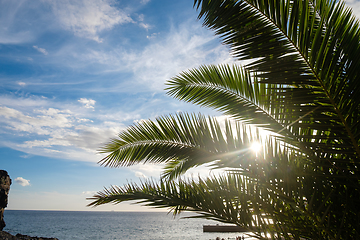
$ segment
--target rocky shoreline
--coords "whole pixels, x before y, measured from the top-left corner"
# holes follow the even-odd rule
[[[37,237],[32,237],[25,235],[20,234],[16,234],[15,236],[9,233],[4,231],[0,231],[0,240],[60,240],[56,238]]]

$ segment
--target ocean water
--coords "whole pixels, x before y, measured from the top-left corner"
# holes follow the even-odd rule
[[[186,213],[182,214],[178,217],[174,218],[172,214],[168,214],[165,212],[89,212],[59,211],[39,211],[17,210],[5,210],[4,214],[6,226],[3,230],[13,234],[19,233],[31,236],[48,237],[55,237],[61,240],[106,240],[110,239],[137,240],[174,240],[179,239],[183,240],[192,239],[206,240],[219,238],[230,239],[234,239],[238,236],[244,235],[245,239],[253,239],[246,236],[242,233],[205,233],[201,230],[203,225],[214,224],[218,224],[218,222],[202,219],[185,219],[180,217],[194,215],[191,213]]]

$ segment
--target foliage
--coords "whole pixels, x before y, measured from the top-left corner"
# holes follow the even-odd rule
[[[201,216],[245,227],[258,238],[284,239],[360,239],[360,181],[359,177],[360,141],[360,43],[359,23],[343,3],[331,0],[241,0],[195,0],[194,5],[206,27],[213,30],[231,49],[232,55],[238,60],[253,60],[243,68],[235,65],[204,66],[186,71],[168,81],[168,94],[178,99],[218,110],[231,118],[222,125],[216,118],[192,114],[176,114],[137,124],[122,132],[101,150],[109,155],[100,161],[103,165],[112,167],[127,166],[141,162],[166,163],[163,178],[158,184],[150,181],[139,185],[131,183],[121,187],[113,187],[97,194],[93,198],[92,206],[134,200],[156,207],[170,207],[176,214],[185,210],[198,212]],[[189,169],[210,162],[214,168],[225,168],[225,176],[197,180],[175,179]],[[248,149],[253,141],[263,141],[263,150],[256,154]],[[265,129],[273,134],[264,139],[258,129]]]

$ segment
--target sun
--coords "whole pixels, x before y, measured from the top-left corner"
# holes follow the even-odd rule
[[[251,150],[256,153],[260,151],[262,147],[262,145],[258,142],[253,142],[250,147]]]

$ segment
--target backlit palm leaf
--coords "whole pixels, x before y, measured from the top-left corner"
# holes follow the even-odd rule
[[[260,134],[245,127],[238,123],[233,126],[227,119],[224,123],[224,131],[221,127],[220,124],[215,118],[205,117],[201,115],[192,115],[181,113],[176,115],[158,118],[154,121],[148,120],[137,124],[120,133],[118,137],[102,148],[101,152],[109,154],[99,162],[103,165],[112,167],[127,166],[139,163],[167,163],[163,176],[173,178],[178,176],[190,168],[217,160],[222,160],[217,164],[221,167],[237,167],[241,166],[239,154],[249,162],[256,157],[250,149],[251,143],[255,141],[262,141]]]
[[[360,55],[360,32],[358,23],[342,3],[321,0],[313,1],[275,1],[247,0],[241,1],[220,0],[216,1],[195,1],[195,5],[200,9],[199,17],[204,19],[204,24],[221,36],[225,44],[230,45],[233,55],[239,59],[258,59],[247,67],[262,77],[261,82],[276,85],[268,89],[267,97],[274,96],[271,100],[272,115],[285,126],[292,124],[289,128],[295,134],[299,134],[300,141],[309,143],[305,146],[313,150],[317,150],[311,145],[312,139],[311,134],[303,134],[312,131],[316,131],[318,144],[325,143],[321,151],[335,151],[341,147],[351,160],[360,157],[360,150],[359,146],[360,132],[358,115],[360,99],[360,84],[358,84],[360,63],[358,59]],[[190,96],[173,96],[187,100]],[[302,116],[302,121],[296,121]],[[317,125],[312,119],[316,119]]]
[[[273,238],[286,229],[288,232],[290,229],[300,232],[308,232],[314,236],[321,238],[321,232],[308,231],[314,227],[311,218],[303,218],[303,226],[296,226],[297,222],[290,219],[287,215],[292,214],[294,218],[298,215],[297,211],[303,211],[297,206],[291,206],[280,198],[285,198],[272,191],[267,190],[255,182],[237,175],[230,174],[222,177],[186,181],[185,180],[178,182],[169,181],[157,183],[150,181],[145,182],[139,185],[133,183],[120,187],[114,186],[99,193],[92,198],[93,202],[88,206],[96,206],[108,203],[112,203],[117,204],[126,201],[136,201],[145,205],[160,208],[170,208],[175,215],[183,211],[193,211],[199,213],[196,217],[204,217],[226,223],[232,223],[243,227],[250,232],[257,232],[254,237],[263,238],[265,234],[270,234]],[[269,219],[274,218],[273,214],[282,214],[276,218],[283,220],[275,224],[271,223]],[[282,213],[274,211],[275,207],[282,207]]]
[[[273,132],[277,132],[284,130],[284,126],[274,119],[270,112],[270,102],[268,97],[268,89],[263,85],[258,84],[255,78],[251,78],[250,73],[235,65],[231,66],[225,65],[217,66],[211,65],[209,66],[203,66],[197,69],[193,69],[183,72],[177,76],[168,81],[168,94],[179,99],[218,110],[232,117],[245,123],[255,124]]]
[[[179,99],[215,109],[230,116],[237,121],[267,129],[277,136],[264,141],[264,149],[256,154],[249,151],[249,143],[260,138],[260,134],[248,127],[227,121],[223,127],[213,118],[206,118],[200,115],[179,114],[137,124],[120,133],[119,137],[104,147],[102,152],[110,154],[100,162],[106,166],[126,166],[142,162],[163,162],[167,164],[160,183],[145,182],[141,185],[129,184],[122,188],[114,187],[95,196],[91,205],[95,206],[111,202],[115,203],[131,200],[138,200],[154,207],[171,207],[175,214],[183,210],[198,211],[205,217],[246,227],[259,238],[266,237],[274,239],[360,239],[360,180],[359,176],[360,162],[360,81],[360,35],[359,24],[343,3],[333,0],[238,0],[195,0],[194,5],[199,11],[199,18],[204,20],[204,25],[214,30],[231,49],[233,56],[239,60],[253,60],[244,70],[236,66],[203,66],[183,72],[168,82],[168,93]],[[173,180],[190,168],[211,162],[213,167],[228,169],[228,174],[223,177],[212,177],[206,180],[193,181]]]

